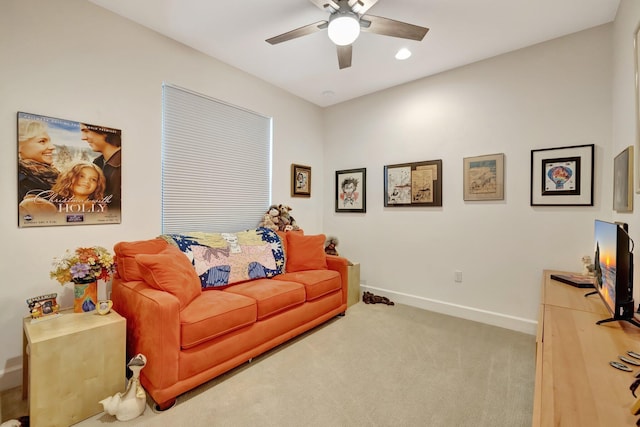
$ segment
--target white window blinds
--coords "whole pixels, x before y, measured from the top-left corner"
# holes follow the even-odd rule
[[[162,233],[176,233],[194,231],[219,232],[233,232],[257,227],[271,202],[271,157],[272,119],[169,84],[163,84],[162,193]]]

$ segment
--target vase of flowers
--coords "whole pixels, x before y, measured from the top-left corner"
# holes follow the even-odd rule
[[[110,279],[114,270],[114,262],[112,254],[105,248],[98,246],[91,247],[81,247],[72,252],[67,250],[62,258],[54,258],[53,269],[50,273],[50,277],[55,279],[61,284],[74,283],[74,312],[78,313],[89,312],[95,310],[98,300],[97,293],[97,280],[102,280],[106,281]]]

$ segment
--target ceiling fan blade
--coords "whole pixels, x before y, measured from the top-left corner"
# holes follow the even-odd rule
[[[352,58],[352,45],[347,45],[345,46],[337,46],[337,51],[339,67],[341,69],[347,68],[351,66]]]
[[[304,26],[271,38],[270,38],[265,41],[273,45],[297,38],[314,33],[323,29],[327,27],[327,21],[318,21],[318,22]]]
[[[310,0],[311,2],[312,3],[322,10],[325,10],[331,13],[333,13],[338,10],[339,10],[339,6],[335,1],[331,0]]]
[[[368,27],[361,24],[361,31],[401,38],[421,41],[429,30],[428,28],[423,27],[386,18],[370,15],[363,16],[361,21],[368,21],[371,23]]]
[[[370,8],[376,4],[378,0],[349,0],[349,4],[353,12],[358,14],[361,16],[367,12]]]

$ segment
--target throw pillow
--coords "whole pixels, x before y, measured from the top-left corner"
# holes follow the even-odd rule
[[[145,275],[145,280],[150,286],[170,293],[177,297],[180,302],[180,309],[184,308],[194,299],[201,294],[200,281],[193,267],[186,256],[177,248],[172,246],[168,246],[163,251],[157,254],[139,254],[134,257],[139,264],[141,270]]]
[[[287,259],[286,268],[287,272],[298,272],[296,271],[327,269],[326,253],[324,252],[325,234],[315,235],[305,235],[287,232]]]
[[[156,254],[168,247],[168,243],[161,239],[154,239],[115,243],[114,250],[116,257],[116,268],[120,277],[126,281],[144,280],[142,273],[139,268],[139,264],[135,261],[135,255],[140,254]]]

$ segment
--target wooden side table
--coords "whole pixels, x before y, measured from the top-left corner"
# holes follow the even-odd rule
[[[348,271],[348,296],[347,301],[348,307],[356,303],[360,300],[360,263],[353,263],[349,262]]]
[[[23,320],[23,398],[28,397],[30,425],[37,427],[46,426],[69,426],[103,411],[99,401],[118,392],[124,391],[126,384],[126,357],[125,352],[126,320],[114,311],[104,316],[92,313],[74,313],[70,311],[62,311],[62,315],[52,319],[32,323],[30,317]]]

